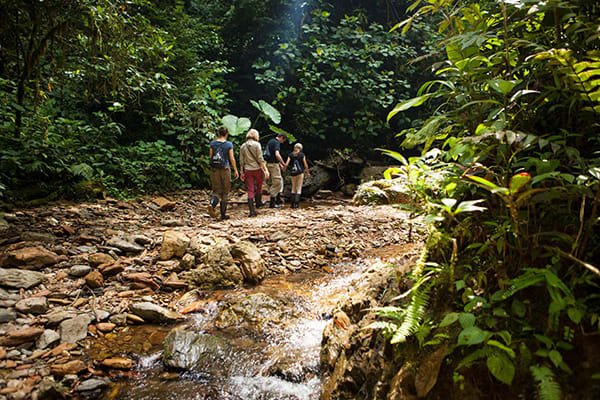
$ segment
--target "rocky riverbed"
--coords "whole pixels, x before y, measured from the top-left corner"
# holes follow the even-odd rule
[[[163,197],[147,197],[125,202],[109,199],[85,203],[58,203],[37,208],[4,213],[0,237],[0,399],[94,398],[106,393],[112,379],[133,374],[143,360],[130,355],[150,354],[163,346],[172,327],[193,323],[201,315],[212,312],[222,296],[217,289],[248,288],[271,276],[317,271],[322,274],[335,274],[337,266],[407,242],[406,216],[390,206],[354,206],[349,200],[333,197],[305,203],[301,209],[260,209],[258,218],[248,218],[242,194],[230,207],[231,220],[215,221],[204,212],[209,193],[201,191],[187,191]],[[208,330],[205,325],[199,334],[238,328],[240,324],[222,312]],[[234,316],[252,307],[242,302]],[[279,304],[271,304],[275,310],[285,309]],[[230,309],[235,311],[236,304],[232,301]]]

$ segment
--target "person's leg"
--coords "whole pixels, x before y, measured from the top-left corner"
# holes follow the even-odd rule
[[[280,208],[276,204],[276,197],[280,192],[280,188],[283,182],[282,181],[281,170],[278,163],[269,163],[268,167],[270,175],[270,184],[269,188],[270,200],[270,208]]]
[[[254,190],[255,190],[255,186],[257,175],[254,171],[246,171],[245,175],[248,195],[249,216],[252,217],[257,215],[254,205],[254,199],[257,194]],[[259,171],[262,177],[262,171]]]
[[[262,200],[262,195],[264,176],[262,170],[258,170],[256,177],[256,185],[255,202],[256,208],[259,208],[265,205]]]
[[[231,187],[231,172],[229,168],[224,168],[220,170],[221,172],[221,178],[222,186],[221,197],[220,212],[222,220],[230,218],[226,214],[227,209],[228,195],[230,191]]]
[[[290,208],[295,208],[296,202],[297,183],[300,175],[296,175],[291,177],[291,201]]]
[[[213,218],[217,217],[215,209],[219,202],[219,195],[217,194],[221,192],[221,184],[219,172],[219,169],[211,168],[210,178],[211,180],[211,186],[213,191],[211,199],[209,203],[208,208],[209,215]]]
[[[302,188],[304,176],[303,172],[302,174],[298,175],[298,179],[296,182],[296,188],[295,193],[296,191],[295,198],[295,208],[299,208],[300,199]]]

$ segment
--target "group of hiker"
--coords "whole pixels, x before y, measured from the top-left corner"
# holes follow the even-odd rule
[[[281,208],[283,203],[281,196],[284,186],[282,173],[289,168],[292,186],[290,204],[290,208],[298,208],[304,176],[311,177],[301,143],[295,143],[292,152],[288,155],[286,161],[281,155],[281,145],[288,140],[287,135],[282,133],[278,134],[266,144],[264,152],[259,141],[259,132],[255,129],[250,129],[246,135],[246,142],[240,147],[239,162],[240,170],[238,171],[233,149],[233,144],[227,140],[229,134],[226,127],[220,127],[217,132],[217,138],[210,143],[209,156],[209,162],[211,169],[211,184],[213,193],[208,206],[208,211],[212,218],[217,218],[217,207],[220,203],[220,219],[230,219],[226,214],[229,194],[231,187],[231,169],[233,169],[235,180],[239,178],[246,183],[248,208],[250,218],[257,215],[257,209],[265,205],[262,201],[263,182],[267,184],[270,198],[269,203],[269,208]]]

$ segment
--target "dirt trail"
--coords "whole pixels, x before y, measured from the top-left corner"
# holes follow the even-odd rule
[[[264,259],[268,275],[318,268],[327,272],[337,263],[376,253],[380,249],[392,249],[407,242],[408,225],[405,221],[406,215],[389,206],[353,206],[348,199],[334,198],[303,202],[300,209],[259,209],[259,217],[249,218],[244,196],[240,193],[230,205],[228,212],[232,219],[221,221],[210,219],[206,209],[209,194],[205,191],[184,191],[161,197],[145,197],[126,202],[111,199],[80,203],[58,203],[37,208],[7,212],[4,217],[8,224],[0,232],[1,271],[12,269],[24,276],[34,270],[45,275],[43,282],[20,288],[0,280],[5,289],[0,289],[0,397],[7,394],[11,398],[26,398],[39,390],[40,384],[61,380],[73,394],[84,393],[104,387],[102,361],[88,358],[85,348],[97,338],[117,334],[129,324],[144,321],[128,312],[130,303],[145,301],[176,311],[176,301],[187,289],[177,275],[183,272],[181,258],[161,261],[159,255],[163,236],[166,231],[183,232],[190,239],[196,267],[201,266],[202,255],[218,244],[247,240],[255,244]],[[75,337],[75,344],[64,343],[68,328],[62,325],[84,314],[92,316]],[[103,266],[105,270],[97,286],[84,275]],[[103,367],[127,369],[127,360],[118,360]],[[97,252],[109,256],[107,270],[105,260],[91,262]],[[7,260],[8,253],[15,257]],[[387,258],[389,252],[381,252]]]

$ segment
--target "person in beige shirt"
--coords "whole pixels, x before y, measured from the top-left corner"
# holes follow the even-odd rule
[[[253,217],[257,215],[256,209],[264,205],[262,201],[262,186],[264,178],[269,179],[269,172],[262,154],[262,149],[259,141],[259,135],[258,131],[254,129],[250,129],[246,135],[247,141],[241,146],[239,160],[241,176],[240,179],[246,182],[249,212],[249,216]]]

